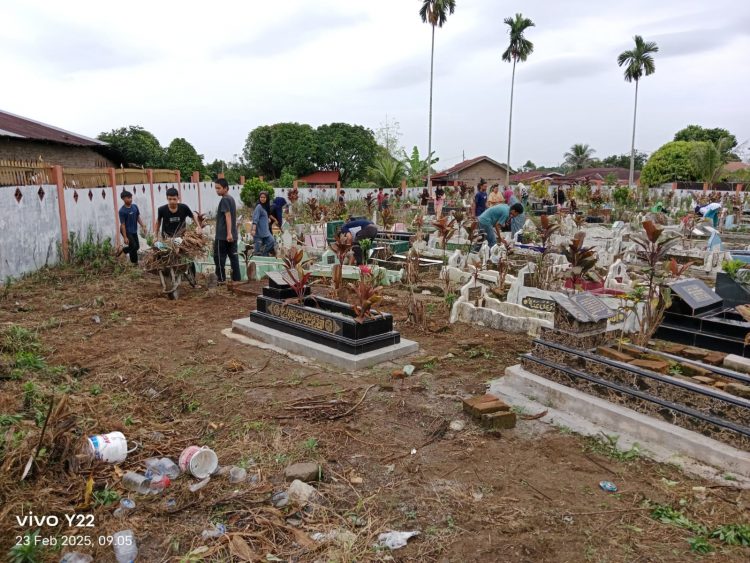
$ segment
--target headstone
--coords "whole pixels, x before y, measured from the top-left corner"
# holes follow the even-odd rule
[[[597,322],[608,318],[612,316],[613,312],[603,301],[596,296],[587,292],[583,292],[569,298],[586,312],[592,321]]]
[[[324,265],[333,265],[338,263],[338,259],[336,255],[332,250],[328,249],[321,256],[320,263]]]
[[[284,289],[289,287],[289,283],[285,280],[282,272],[276,271],[270,271],[266,273],[269,280],[269,286],[280,289]]]
[[[719,308],[723,303],[722,299],[707,286],[703,281],[697,279],[689,278],[672,283],[669,286],[674,295],[673,301],[670,311],[695,316],[711,310]]]
[[[448,265],[457,268],[461,268],[464,264],[464,258],[460,250],[461,249],[455,249],[453,253],[448,260]]]

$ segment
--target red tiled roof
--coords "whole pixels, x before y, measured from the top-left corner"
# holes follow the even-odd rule
[[[608,175],[613,174],[620,180],[628,180],[629,176],[629,169],[626,168],[602,167],[596,168],[588,168],[574,171],[566,176],[570,178],[592,178],[603,179],[607,177]],[[634,179],[638,179],[640,176],[640,171],[634,171]]]
[[[70,145],[83,146],[107,146],[105,142],[73,133],[59,128],[16,115],[0,110],[0,137],[9,137],[30,140],[36,140],[53,142]]]
[[[737,161],[732,161],[734,162],[729,162],[724,165],[723,170],[726,173],[731,173],[750,168],[750,164],[747,164],[743,162]]]
[[[444,178],[468,168],[484,160],[486,160],[499,167],[505,169],[508,167],[486,156],[480,156],[466,160],[455,165],[432,176],[432,179],[439,179]]]
[[[564,175],[555,171],[534,170],[515,174],[510,177],[511,182],[527,182],[536,181],[540,179],[560,177]]]
[[[336,184],[340,179],[340,175],[339,171],[318,171],[309,175],[298,178],[298,181],[310,184]]]

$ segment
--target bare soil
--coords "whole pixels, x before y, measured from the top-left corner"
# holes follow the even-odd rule
[[[233,561],[252,560],[325,561],[374,561],[392,557],[394,561],[665,562],[699,559],[687,542],[695,533],[654,520],[644,502],[668,504],[706,527],[747,522],[750,493],[734,488],[731,480],[720,486],[688,477],[675,466],[657,464],[638,457],[628,461],[589,440],[535,420],[519,420],[516,430],[486,433],[461,413],[461,398],[480,393],[530,346],[528,337],[447,324],[448,310],[440,296],[424,296],[430,330],[406,325],[406,290],[387,287],[383,309],[392,313],[403,336],[419,341],[421,354],[438,358],[404,381],[391,379],[396,362],[353,373],[302,362],[226,338],[221,332],[254,308],[255,297],[187,288],[177,301],[167,301],[156,278],[131,271],[96,275],[72,269],[54,269],[37,274],[9,287],[0,303],[0,329],[19,325],[34,331],[44,347],[45,364],[62,368],[25,371],[20,379],[0,379],[0,415],[23,414],[24,439],[6,435],[0,461],[0,549],[4,554],[25,531],[14,518],[31,509],[36,515],[90,513],[96,518],[94,529],[42,528],[41,536],[89,535],[93,540],[127,527],[137,534],[141,561]],[[22,483],[19,476],[40,435],[22,390],[26,381],[35,381],[39,398],[66,397],[68,414],[74,422],[65,437],[77,438],[118,429],[139,446],[120,466],[100,465],[74,472],[50,452]],[[187,488],[196,480],[182,475],[162,496],[136,496],[137,510],[123,522],[111,514],[116,505],[87,500],[85,490],[90,476],[99,499],[106,487],[125,495],[119,480],[125,470],[143,471],[143,460],[154,455],[176,457],[190,444],[208,445],[217,452],[221,465],[242,464],[257,481],[231,485],[226,476],[215,476],[204,489],[192,494]],[[322,463],[321,503],[308,511],[273,507],[269,496],[285,488],[283,468],[297,460]],[[420,530],[406,548],[391,552],[372,548],[379,533],[389,530]],[[712,561],[747,561],[750,550],[713,541]],[[311,532],[351,531],[350,541],[312,542]],[[82,548],[98,561],[114,561],[110,545]],[[200,533],[213,522],[226,523],[226,536],[204,540]],[[618,494],[604,493],[597,484],[606,479],[618,484]],[[64,550],[44,550],[44,560],[57,561]],[[467,423],[462,431],[446,429],[453,419]]]

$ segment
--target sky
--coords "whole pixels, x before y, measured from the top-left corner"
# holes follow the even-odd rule
[[[140,125],[154,133],[165,147],[175,137],[186,137],[207,160],[231,160],[241,153],[248,132],[260,125],[292,120],[316,126],[333,122],[357,123],[376,130],[387,122],[399,122],[402,146],[427,151],[431,28],[417,15],[422,0],[296,0],[128,1],[113,9],[101,1],[0,0],[3,24],[0,34],[0,58],[3,68],[0,109],[90,136],[122,126]],[[455,13],[436,31],[433,124],[433,146],[442,168],[481,154],[505,163],[507,151],[511,66],[500,59],[509,37],[503,19],[520,11],[536,23],[527,33],[535,52],[516,68],[511,165],[517,167],[530,160],[539,165],[558,165],[572,143],[589,143],[599,157],[630,152],[635,85],[625,82],[616,55],[632,46],[636,33],[659,45],[655,74],[640,81],[636,148],[651,153],[687,124],[728,128],[742,143],[750,138],[748,54],[750,50],[750,3],[746,0],[633,0],[624,3],[607,0],[457,0]]]

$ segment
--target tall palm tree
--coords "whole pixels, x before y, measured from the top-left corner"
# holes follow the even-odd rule
[[[434,55],[435,33],[436,27],[442,27],[446,22],[449,14],[453,14],[455,9],[456,4],[455,0],[423,0],[419,13],[423,23],[430,23],[432,30],[430,77],[429,118],[428,148],[427,155],[433,155],[431,142],[432,138],[432,117],[433,95]],[[431,191],[431,169],[427,170],[427,186]]]
[[[406,173],[404,163],[394,158],[389,153],[376,158],[369,170],[369,174],[378,187],[391,188],[395,188],[399,187]]]
[[[510,166],[511,138],[513,103],[515,72],[517,62],[525,62],[534,49],[533,43],[524,37],[524,33],[527,28],[535,26],[532,20],[525,18],[518,12],[514,18],[505,18],[504,23],[509,26],[509,30],[510,40],[509,45],[502,55],[502,61],[513,63],[510,103],[510,109],[508,139],[508,148],[506,166],[506,186],[510,186]]]
[[[635,147],[635,139],[637,108],[638,92],[639,81],[644,75],[647,76],[655,73],[655,66],[653,54],[658,52],[659,48],[655,42],[645,42],[639,34],[634,37],[635,44],[635,48],[630,50],[626,50],[619,55],[617,61],[620,67],[625,66],[624,77],[627,82],[635,82],[635,96],[630,165],[629,180],[629,186],[633,187],[634,179]]]
[[[579,170],[584,168],[589,165],[592,159],[593,155],[596,151],[587,144],[573,144],[569,151],[564,154],[565,162],[566,164],[575,170]]]

